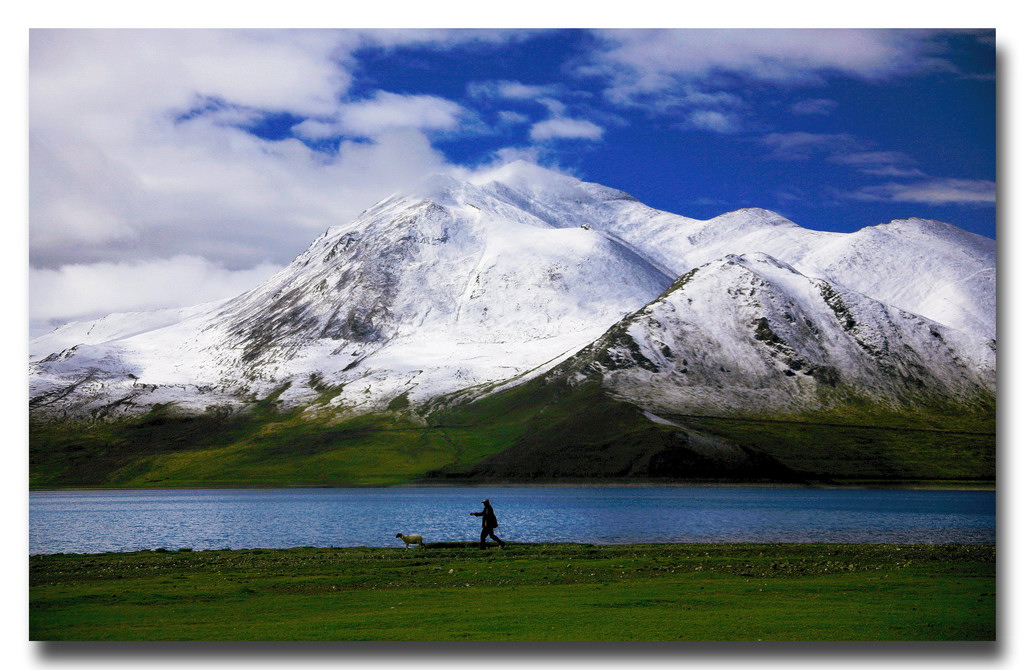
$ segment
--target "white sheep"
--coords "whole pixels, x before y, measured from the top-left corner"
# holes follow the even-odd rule
[[[406,550],[410,545],[419,544],[421,548],[425,548],[422,535],[416,534],[407,534],[398,533],[395,538],[401,538],[405,543]]]

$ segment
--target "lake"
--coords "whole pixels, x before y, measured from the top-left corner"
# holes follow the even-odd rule
[[[30,553],[99,553],[168,548],[214,549],[365,546],[402,547],[395,533],[421,533],[427,542],[477,540],[481,521],[468,513],[480,511],[482,498],[489,497],[500,521],[498,535],[509,542],[575,542],[603,544],[649,542],[995,543],[995,492],[987,491],[858,490],[743,488],[628,487],[481,487],[477,488],[413,488],[56,491],[30,492]]]

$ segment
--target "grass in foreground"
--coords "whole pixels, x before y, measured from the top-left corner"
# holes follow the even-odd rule
[[[141,552],[120,554],[31,556],[30,637],[35,640],[995,640],[995,547],[974,545],[677,544],[667,545],[615,545],[523,544],[482,552],[468,545],[447,544],[409,550],[380,548]]]

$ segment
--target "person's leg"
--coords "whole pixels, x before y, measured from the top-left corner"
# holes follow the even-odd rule
[[[486,549],[486,538],[490,531],[490,529],[484,528],[481,533],[480,540],[480,544],[479,549]]]
[[[504,547],[505,543],[497,536],[494,533],[493,529],[490,529],[489,536],[493,538],[501,547]]]

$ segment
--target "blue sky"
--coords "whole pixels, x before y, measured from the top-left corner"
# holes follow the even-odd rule
[[[993,31],[857,30],[504,30],[343,31],[95,30],[33,31],[30,45],[31,315],[38,327],[113,311],[185,305],[240,293],[286,263],[325,228],[348,220],[368,205],[433,171],[459,173],[521,157],[629,192],[650,206],[701,219],[749,205],[775,210],[808,228],[846,232],[910,215],[943,220],[995,238],[995,52]]]
[[[607,44],[584,31],[560,31],[496,49],[440,52],[421,49],[369,50],[359,71],[357,93],[369,96],[371,87],[410,95],[431,94],[455,101],[479,115],[487,130],[476,136],[439,137],[435,144],[454,162],[472,164],[488,158],[487,153],[505,146],[529,146],[531,125],[550,116],[537,97],[518,99],[472,95],[483,83],[503,81],[553,89],[547,96],[565,105],[564,117],[590,122],[601,129],[600,136],[540,141],[538,155],[583,177],[626,190],[652,206],[702,219],[743,206],[760,206],[781,211],[806,227],[846,231],[900,217],[917,216],[943,219],[980,234],[995,237],[995,57],[991,33],[907,34],[907,42],[926,45],[927,58],[864,73],[786,64],[776,77],[764,80],[751,72],[757,65],[742,63],[732,71],[702,71],[691,77],[678,76],[663,86],[630,100],[612,100],[610,76],[583,74],[587,62]],[[680,39],[715,40],[713,31],[676,31]],[[530,121],[502,126],[495,115],[511,111]]]
[[[588,30],[558,30],[535,35],[517,43],[446,49],[417,45],[398,48],[369,48],[357,52],[358,64],[350,94],[353,99],[373,99],[379,90],[406,96],[437,96],[465,109],[465,121],[455,132],[437,132],[433,143],[452,162],[470,166],[491,160],[504,147],[535,147],[537,157],[586,179],[625,189],[652,206],[705,219],[738,207],[759,206],[782,212],[807,227],[846,232],[896,218],[915,216],[944,219],[979,234],[995,238],[995,51],[992,31],[945,32],[907,31],[904,38],[925,48],[921,60],[867,73],[793,64],[776,78],[764,80],[740,68],[682,78],[632,101],[609,100],[609,76],[587,73],[585,63],[607,43]],[[291,131],[303,118],[290,115],[267,115],[251,131],[274,140],[293,135],[330,154],[347,135],[313,140]],[[531,127],[553,116],[548,99],[564,106],[559,115],[582,124],[540,142],[531,137]],[[714,39],[714,31],[670,31],[699,40]],[[679,100],[680,92],[697,100]]]

